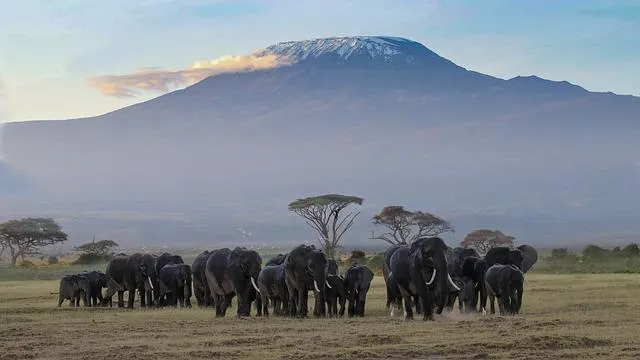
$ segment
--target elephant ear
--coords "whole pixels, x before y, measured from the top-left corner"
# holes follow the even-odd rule
[[[522,272],[526,273],[530,270],[537,261],[538,257],[537,252],[532,246],[526,245],[522,245],[517,248],[521,251],[523,257],[522,268]]]

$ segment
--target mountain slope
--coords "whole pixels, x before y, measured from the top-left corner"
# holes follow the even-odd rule
[[[464,69],[418,43],[404,39],[385,37],[349,37],[278,43],[255,54],[284,57],[288,64],[275,69],[215,75],[187,88],[97,117],[67,121],[14,123],[6,127],[5,152],[8,163],[38,183],[39,192],[19,204],[25,209],[53,209],[60,213],[115,213],[127,211],[157,218],[171,224],[173,235],[205,241],[211,238],[234,236],[236,227],[254,227],[253,233],[263,240],[294,241],[309,236],[300,221],[285,211],[288,202],[300,196],[328,192],[348,192],[365,198],[362,223],[384,204],[394,203],[462,219],[458,229],[461,234],[486,213],[495,217],[485,227],[507,227],[517,236],[534,242],[582,235],[581,224],[598,222],[602,231],[635,232],[635,222],[622,227],[610,220],[639,214],[638,171],[640,98],[590,92],[569,83],[546,80],[533,76],[504,80]],[[137,238],[168,241],[136,224]],[[544,227],[562,221],[573,224],[550,234]],[[350,241],[366,238],[370,229],[363,223]],[[541,220],[540,227],[526,226],[528,222]],[[208,230],[204,233],[195,231],[196,226]]]

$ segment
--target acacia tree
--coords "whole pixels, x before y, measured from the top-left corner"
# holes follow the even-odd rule
[[[73,249],[82,253],[103,257],[107,256],[111,256],[115,253],[114,249],[116,249],[119,245],[115,241],[111,240],[101,240],[96,242],[94,238],[91,242],[80,245]]]
[[[468,233],[460,245],[465,248],[475,248],[480,254],[484,254],[493,247],[504,246],[512,247],[515,239],[513,236],[509,236],[498,230],[478,229]]]
[[[0,244],[3,253],[8,250],[12,266],[15,266],[18,258],[20,258],[24,261],[25,256],[35,255],[39,254],[39,249],[43,247],[48,246],[68,240],[68,236],[54,220],[50,218],[24,218],[17,220],[11,220],[4,223],[0,224]]]
[[[372,220],[375,225],[381,225],[386,227],[388,231],[384,233],[376,235],[373,232],[371,239],[376,239],[384,241],[390,244],[395,244],[406,245],[423,236],[437,236],[446,232],[454,232],[454,229],[449,222],[437,216],[427,212],[406,210],[403,206],[385,206]]]
[[[350,205],[362,205],[363,199],[358,197],[335,194],[328,194],[318,196],[308,197],[291,202],[288,206],[289,210],[304,218],[306,223],[316,231],[320,236],[319,241],[328,257],[334,259],[336,251],[344,234],[351,228],[360,212],[349,212],[343,216],[342,211]]]

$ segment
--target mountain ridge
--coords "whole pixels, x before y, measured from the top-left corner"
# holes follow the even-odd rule
[[[57,121],[10,123],[5,130],[5,150],[7,164],[39,185],[37,189],[8,205],[16,213],[43,212],[73,219],[72,214],[90,214],[68,224],[84,235],[93,224],[102,233],[160,242],[182,237],[206,241],[207,233],[213,239],[234,236],[233,229],[249,227],[254,234],[294,242],[311,236],[300,219],[287,215],[286,203],[302,196],[336,192],[365,197],[362,224],[346,241],[363,241],[371,228],[366,219],[385,204],[402,204],[408,208],[446,214],[458,212],[456,228],[463,232],[474,226],[505,227],[518,238],[546,243],[583,235],[582,227],[628,236],[640,231],[629,219],[640,213],[637,183],[640,171],[637,165],[640,98],[592,92],[570,83],[529,76],[501,79],[465,69],[444,58],[446,71],[423,71],[431,62],[386,61],[384,49],[369,45],[368,36],[353,52],[342,51],[346,39],[327,45],[333,52],[324,54],[312,46],[279,45],[271,50],[300,55],[304,60],[272,69],[214,75],[186,88],[95,117]],[[105,221],[99,216],[122,219],[134,212],[136,221]],[[350,67],[336,61],[346,54]],[[381,51],[377,58],[367,51]]]

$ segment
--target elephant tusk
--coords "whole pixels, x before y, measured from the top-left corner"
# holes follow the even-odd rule
[[[320,292],[320,288],[319,290],[316,280],[314,280],[314,286],[316,291],[319,292]]]
[[[325,282],[326,286],[330,289],[332,289],[331,285],[328,283],[329,282],[325,280]]]
[[[436,269],[434,268],[432,275],[429,281],[425,283],[427,284],[425,285],[430,285],[434,282],[436,275]]]
[[[447,274],[448,280],[450,283],[457,291],[461,291],[461,290],[453,281],[449,274]]]
[[[147,277],[147,280],[149,285],[152,291],[153,289],[154,291],[154,288],[151,280],[150,277]]]
[[[251,282],[255,290],[259,293],[260,293],[260,291],[253,277],[251,277]]]
[[[475,288],[478,289],[480,285],[479,281],[477,284],[476,282]]]

